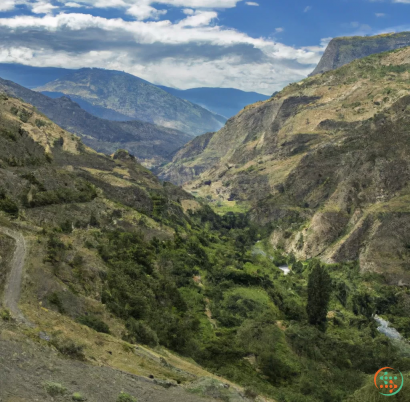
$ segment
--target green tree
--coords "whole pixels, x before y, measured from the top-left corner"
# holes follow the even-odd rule
[[[319,260],[313,260],[311,264],[311,270],[308,281],[308,294],[307,313],[310,324],[317,326],[324,331],[326,327],[326,318],[328,309],[328,305],[332,290],[332,282],[329,274]]]

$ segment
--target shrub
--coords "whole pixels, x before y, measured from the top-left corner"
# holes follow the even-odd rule
[[[48,296],[48,299],[49,303],[57,307],[58,311],[62,314],[65,312],[62,301],[58,294],[55,291]]]
[[[1,311],[0,316],[3,321],[11,321],[12,318],[9,310],[6,309]]]
[[[1,210],[9,214],[14,216],[18,216],[19,209],[16,203],[7,197],[4,197],[6,198],[0,200],[0,210]]]
[[[121,392],[117,399],[117,402],[137,402],[137,399],[126,393],[122,392]]]
[[[72,400],[77,401],[85,401],[88,399],[85,397],[81,394],[77,392],[74,392],[72,396]]]
[[[110,332],[109,327],[105,322],[94,316],[90,315],[83,315],[85,316],[81,316],[78,318],[78,322],[91,328],[98,332],[103,333],[109,334]]]
[[[48,394],[52,396],[63,395],[66,393],[67,389],[62,385],[61,384],[48,381],[44,383],[43,384],[44,388]]]
[[[147,324],[142,321],[138,321],[130,317],[126,323],[126,327],[128,331],[128,336],[131,342],[135,342],[136,341],[144,344],[150,346],[157,346],[159,341],[156,332],[151,329]]]
[[[20,120],[24,123],[27,123],[30,118],[32,115],[33,114],[24,109],[23,109],[19,112],[19,116]]]
[[[84,349],[84,345],[78,344],[72,340],[67,338],[63,338],[54,338],[51,342],[54,347],[62,354],[71,358],[81,360],[85,360]]]
[[[35,125],[39,128],[43,127],[48,125],[49,124],[45,121],[40,119],[36,119],[35,121]]]

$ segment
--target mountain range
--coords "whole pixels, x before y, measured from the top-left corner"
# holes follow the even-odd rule
[[[79,98],[91,105],[99,108],[90,109],[98,118],[105,115],[104,109],[116,112],[130,119],[145,121],[158,125],[179,130],[192,135],[198,135],[210,131],[214,131],[222,127],[226,119],[194,104],[176,97],[168,93],[146,81],[132,75],[122,72],[98,69],[81,69],[36,89],[37,91],[58,92]]]
[[[99,118],[90,114],[68,97],[53,99],[42,94],[28,89],[9,81],[0,79],[0,89],[4,92],[20,98],[33,105],[41,112],[60,126],[80,136],[86,144],[92,146],[95,150],[108,154],[115,152],[119,148],[126,148],[147,166],[154,166],[169,160],[170,154],[178,149],[193,137],[177,130],[139,121],[112,121]]]
[[[404,383],[399,400],[407,401],[410,381],[410,295],[409,288],[410,230],[410,46],[379,54],[375,54],[290,85],[272,97],[245,107],[219,131],[187,138],[181,132],[140,121],[112,121],[93,116],[67,96],[53,99],[7,80],[0,80],[0,339],[0,398],[6,401],[173,402],[225,401],[229,402],[324,401],[369,402],[381,399],[373,374],[382,367],[400,367]],[[133,147],[140,158],[167,161],[170,143],[176,145],[181,138],[189,143],[174,151],[173,161],[158,169],[163,182],[123,148],[104,156],[83,143],[83,139],[95,147]],[[394,326],[398,335],[393,341],[378,326],[380,320]],[[97,96],[101,86],[84,92]],[[110,105],[121,105],[116,97]]]
[[[181,90],[159,85],[160,88],[173,95],[199,105],[213,112],[223,116],[229,118],[239,113],[241,109],[250,104],[269,99],[269,96],[254,92],[245,92],[240,90],[229,88],[194,88],[185,90]]]

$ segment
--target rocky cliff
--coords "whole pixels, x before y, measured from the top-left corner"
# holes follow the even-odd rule
[[[185,172],[203,172],[183,187],[195,194],[223,204],[241,202],[250,206],[253,219],[260,224],[271,224],[274,229],[271,240],[274,245],[293,252],[301,258],[311,258],[317,256],[328,262],[360,260],[362,269],[389,273],[390,280],[409,282],[407,244],[409,244],[410,214],[407,200],[409,196],[410,143],[407,130],[409,124],[410,94],[407,83],[410,75],[410,47],[357,60],[339,69],[290,85],[270,100],[250,106],[228,122],[224,128],[212,136],[203,151],[198,154],[189,143],[175,156],[174,161],[163,169],[162,176],[183,181]]]
[[[410,32],[403,32],[395,34],[386,34],[369,37],[344,37],[332,39],[328,45],[318,65],[310,76],[313,76],[328,71],[336,69],[355,60],[374,54],[405,47],[410,45]]]

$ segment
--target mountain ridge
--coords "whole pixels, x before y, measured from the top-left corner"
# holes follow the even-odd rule
[[[84,68],[57,80],[35,89],[40,92],[59,92],[69,95],[74,95],[93,105],[113,110],[132,119],[144,121],[185,132],[189,134],[198,135],[208,131],[215,131],[223,125],[226,119],[192,103],[174,96],[144,80],[127,73],[109,70]],[[97,109],[91,110],[99,116]]]
[[[366,37],[357,36],[349,37],[340,37],[332,39],[329,43],[319,63],[309,77],[336,69],[355,60],[375,54],[408,46],[410,45],[410,32],[402,32],[396,33],[384,34]]]
[[[100,152],[111,154],[119,148],[126,148],[137,156],[146,166],[153,166],[163,163],[168,159],[168,155],[179,148],[192,137],[179,131],[139,121],[112,121],[101,119],[90,114],[84,110],[76,103],[67,97],[52,99],[40,93],[32,91],[10,81],[0,79],[0,89],[21,98],[35,106],[52,120],[64,128],[82,137],[84,142]]]
[[[407,209],[404,204],[409,190],[406,177],[408,164],[406,134],[403,128],[407,123],[406,112],[410,93],[405,84],[410,70],[410,48],[406,47],[356,60],[338,69],[291,84],[270,100],[249,106],[227,122],[224,128],[215,134],[199,152],[191,152],[193,142],[187,144],[174,155],[173,162],[163,167],[160,173],[161,179],[172,179],[194,195],[212,200],[215,204],[230,205],[246,203],[255,222],[274,225],[270,243],[302,258],[320,257],[328,263],[360,259],[362,270],[373,270],[385,273],[393,283],[410,283],[406,267],[406,259],[400,251],[407,240],[406,236],[394,237],[393,230],[378,214],[382,204],[393,223]],[[389,242],[389,251],[379,244],[383,239]],[[410,222],[403,217],[401,223],[404,229]],[[352,166],[354,159],[357,166],[355,170]]]

